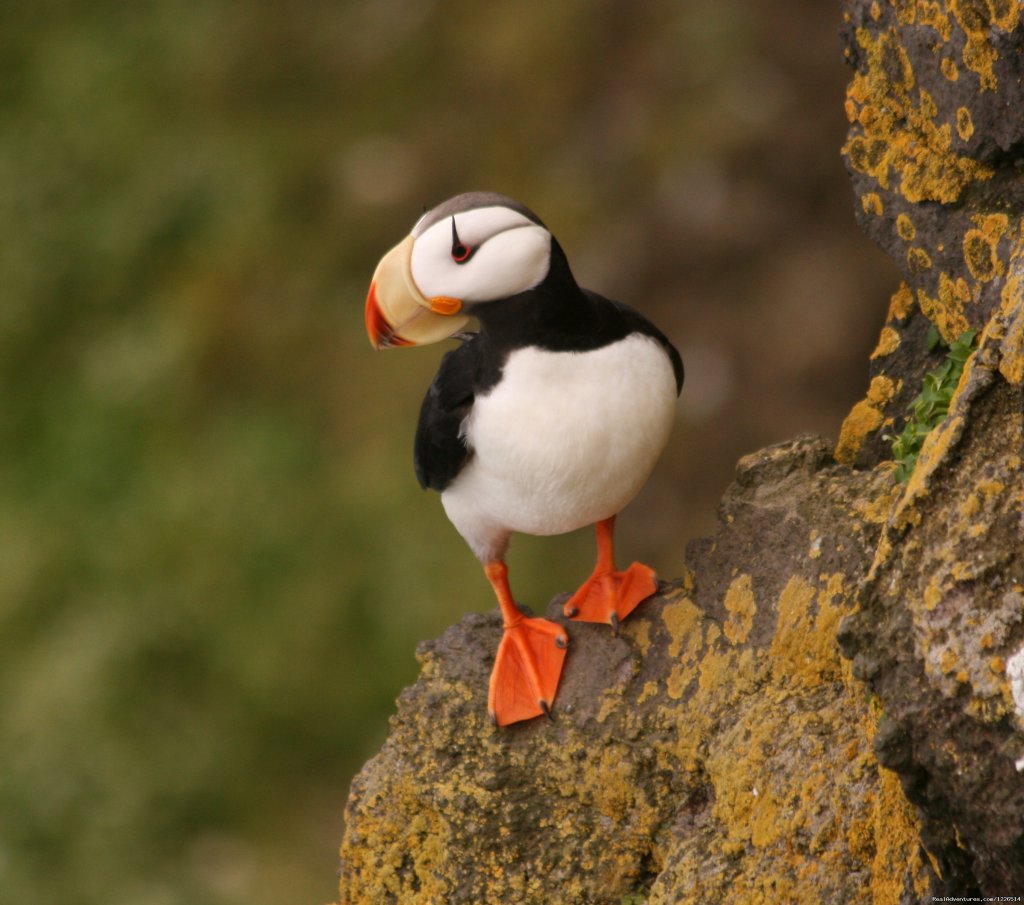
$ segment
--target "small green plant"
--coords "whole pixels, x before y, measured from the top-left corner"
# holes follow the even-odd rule
[[[899,437],[884,435],[892,444],[893,457],[897,464],[896,478],[901,482],[906,482],[912,473],[925,437],[946,417],[952,395],[958,384],[966,361],[972,350],[977,330],[970,329],[962,333],[948,348],[946,359],[942,365],[925,375],[921,392],[911,403],[911,413]],[[932,350],[942,342],[934,325],[928,334],[928,350]]]

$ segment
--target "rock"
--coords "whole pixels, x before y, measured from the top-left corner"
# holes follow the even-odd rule
[[[573,643],[551,722],[539,720],[498,731],[486,718],[486,690],[491,658],[501,633],[498,615],[468,617],[420,650],[422,677],[402,695],[385,746],[354,782],[346,816],[342,885],[343,902],[619,902],[638,894],[651,902],[726,901],[741,889],[753,901],[862,901],[871,887],[914,896],[931,887],[931,865],[921,856],[917,822],[893,774],[880,769],[871,745],[876,717],[872,703],[839,655],[834,634],[853,604],[857,576],[868,569],[894,489],[889,471],[860,472],[833,462],[827,442],[806,436],[743,460],[722,508],[723,528],[713,542],[691,546],[687,577],[666,584],[625,623],[618,638],[603,626],[568,623]],[[560,597],[549,607],[549,618],[560,618]]]
[[[872,363],[871,389],[845,423],[840,442],[843,460],[871,466],[887,455],[886,431],[898,432],[909,400],[920,391],[922,372],[934,366],[942,354],[928,352],[924,337],[932,325],[947,342],[969,327],[980,330],[979,348],[968,362],[945,421],[928,436],[908,485],[891,513],[860,593],[860,607],[844,624],[839,637],[856,673],[869,684],[885,714],[879,760],[896,772],[922,819],[922,840],[938,873],[939,893],[1003,895],[1024,886],[1024,688],[1013,687],[1014,663],[1024,663],[1024,477],[1024,118],[1024,14],[1017,3],[923,5],[855,2],[847,5],[846,52],[857,70],[847,96],[851,127],[846,151],[863,228],[904,268],[905,282],[896,293]]]
[[[421,678],[401,695],[386,743],[352,783],[342,850],[341,893],[343,903],[678,903],[735,902],[916,903],[938,895],[1017,895],[1024,889],[1024,170],[1024,24],[1019,3],[852,1],[845,5],[844,41],[854,75],[848,91],[849,137],[845,149],[863,229],[895,258],[905,272],[872,358],[867,396],[853,407],[836,444],[806,436],[744,457],[722,502],[718,534],[690,544],[682,576],[639,607],[616,637],[604,626],[568,623],[572,642],[552,721],[538,720],[498,730],[486,718],[487,679],[501,630],[497,613],[469,616],[420,649]],[[908,483],[897,482],[888,435],[898,433],[925,374],[943,359],[927,342],[931,327],[949,343],[970,326],[980,333],[943,422],[928,435]],[[561,620],[558,597],[547,615]]]
[[[950,0],[927,4],[849,0],[844,5],[844,51],[855,72],[847,91],[848,139],[843,149],[856,197],[855,212],[861,227],[901,268],[905,280],[893,295],[888,317],[872,359],[871,386],[866,400],[850,413],[837,445],[840,459],[872,466],[890,455],[884,438],[920,389],[921,374],[941,361],[941,352],[929,352],[924,338],[933,325],[948,343],[969,327],[981,328],[1006,302],[1006,293],[1020,293],[1020,213],[1024,205],[1024,31],[1020,4],[1010,0],[979,4]],[[1010,259],[1017,261],[1017,276],[1011,274]]]

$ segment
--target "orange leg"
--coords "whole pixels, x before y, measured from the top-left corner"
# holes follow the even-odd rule
[[[526,617],[515,604],[510,590],[505,563],[499,561],[485,564],[485,573],[495,592],[503,619],[504,631],[490,680],[488,706],[493,720],[500,726],[535,717],[543,713],[549,715],[557,689],[569,639],[562,626],[545,619]]]
[[[656,592],[655,574],[651,568],[636,562],[623,571],[615,571],[613,536],[615,516],[596,523],[598,553],[596,566],[592,574],[562,608],[565,616],[581,621],[608,623],[617,631],[620,621],[628,616],[638,604]]]

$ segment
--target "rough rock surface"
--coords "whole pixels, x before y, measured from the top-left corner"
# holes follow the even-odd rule
[[[342,903],[920,902],[930,895],[1021,895],[1024,891],[1024,173],[1024,13],[1012,0],[855,2],[846,3],[844,37],[854,74],[846,101],[852,127],[845,150],[863,226],[905,269],[873,359],[868,396],[852,408],[835,446],[808,436],[745,457],[722,503],[719,534],[691,545],[683,573],[627,619],[618,638],[603,626],[569,624],[572,643],[552,722],[539,720],[496,731],[486,717],[486,681],[501,630],[497,614],[469,616],[420,649],[422,676],[401,696],[388,741],[352,784],[342,848]],[[949,342],[970,326],[981,331],[945,419],[928,437],[908,484],[896,482],[887,435],[898,432],[924,375],[942,359],[925,341],[931,324]]]
[[[858,901],[871,885],[927,889],[928,867],[920,858],[916,822],[893,777],[880,772],[870,745],[875,718],[868,698],[839,657],[834,635],[855,591],[845,576],[865,573],[894,489],[886,472],[859,472],[833,463],[824,440],[803,438],[741,460],[737,482],[723,502],[724,527],[715,541],[694,545],[686,578],[668,584],[625,623],[618,638],[605,626],[569,624],[573,642],[552,722],[536,721],[503,730],[492,729],[486,714],[486,683],[501,631],[498,614],[469,616],[420,650],[423,677],[401,695],[388,742],[352,785],[343,855],[343,902],[615,902],[639,893],[654,901],[723,901],[736,893],[742,901],[817,901],[824,891],[837,901]],[[562,598],[548,612],[555,619]]]

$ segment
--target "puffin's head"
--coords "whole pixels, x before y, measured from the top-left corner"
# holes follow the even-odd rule
[[[513,199],[494,193],[475,192],[458,195],[424,214],[412,229],[411,234],[383,257],[376,269],[366,301],[365,316],[370,342],[376,349],[438,342],[464,328],[475,305],[506,298],[538,286],[548,274],[553,238],[536,215]]]

